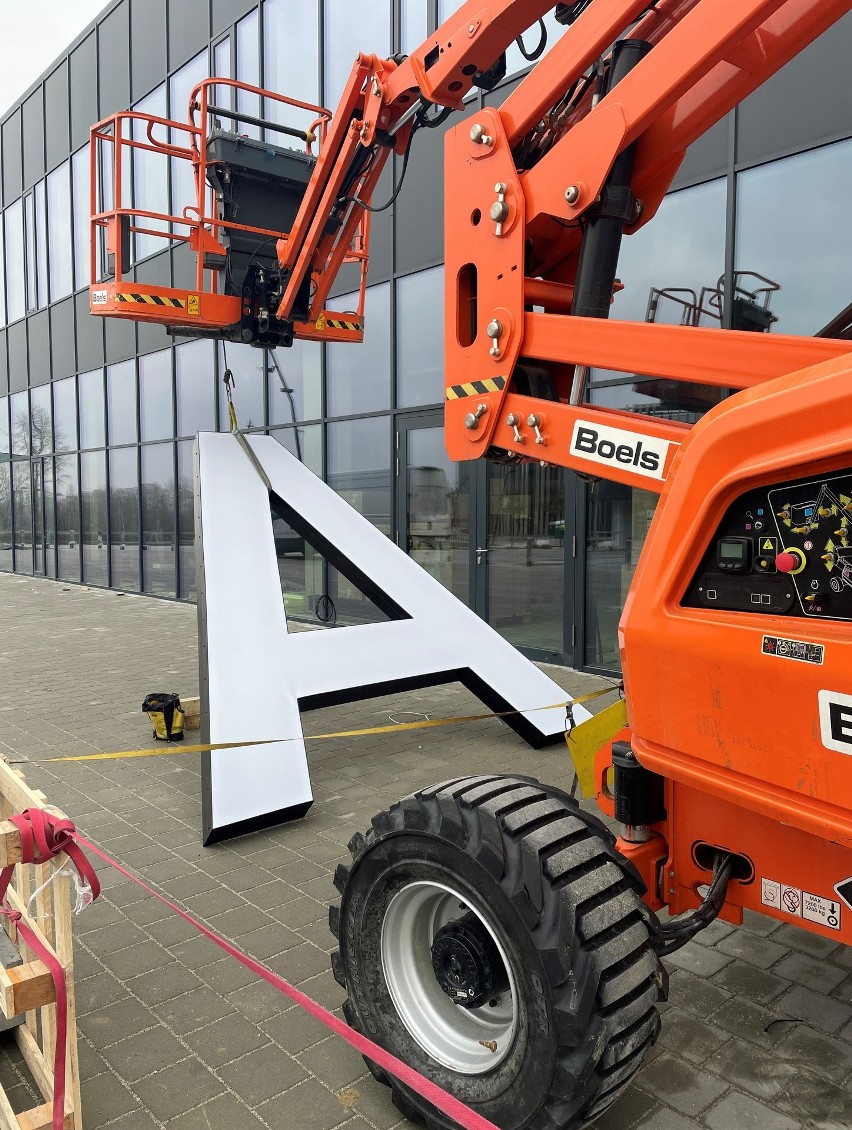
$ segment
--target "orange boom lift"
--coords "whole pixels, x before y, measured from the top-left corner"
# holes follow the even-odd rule
[[[335,974],[348,991],[346,1018],[505,1130],[574,1130],[597,1116],[620,1095],[656,1038],[666,978],[661,960],[718,915],[738,923],[746,907],[839,942],[852,943],[852,350],[847,341],[732,330],[608,321],[622,239],[653,219],[689,144],[851,8],[847,0],[579,0],[555,8],[567,30],[500,106],[480,109],[446,137],[446,443],[453,459],[538,460],[658,493],[659,502],[619,626],[627,712],[592,762],[576,748],[574,760],[604,813],[619,820],[618,840],[558,787],[523,777],[481,776],[442,783],[400,801],[351,842],[352,864],[335,875],[342,902],[331,910]],[[92,130],[92,312],[164,323],[172,332],[279,347],[295,339],[361,340],[373,189],[391,152],[406,156],[415,134],[459,109],[472,86],[490,89],[503,77],[506,48],[553,7],[543,0],[469,0],[410,57],[358,56],[335,113],[226,80],[208,79],[192,92],[187,124],[120,112]],[[591,365],[734,391],[692,426],[586,404],[585,382]],[[122,173],[127,148],[191,166],[196,196],[179,215],[154,214],[128,204]],[[187,244],[195,256],[195,284],[185,291],[132,279],[132,247],[140,234]],[[448,1121],[427,1103],[377,1069],[403,1111],[444,1130]],[[361,272],[357,310],[333,311],[330,288],[347,262]],[[231,87],[264,97],[276,120],[252,118],[229,108]],[[297,110],[309,119],[303,129],[279,124]],[[282,144],[295,134],[304,152]]]

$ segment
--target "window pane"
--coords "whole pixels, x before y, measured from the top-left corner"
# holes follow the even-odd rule
[[[26,391],[13,394],[10,398],[11,424],[11,448],[13,456],[28,457],[30,453],[30,422],[29,415],[28,394]]]
[[[744,172],[737,176],[736,262],[740,286],[745,293],[763,284],[757,276],[764,276],[780,288],[770,295],[770,309],[777,318],[773,332],[814,335],[850,303],[849,262],[852,255],[852,240],[843,191],[826,191],[826,185],[847,186],[852,182],[852,142],[843,142]],[[801,208],[801,200],[819,200],[819,207]]]
[[[179,597],[183,599],[196,600],[196,591],[195,535],[194,520],[194,444],[191,440],[178,443],[178,524],[180,587]]]
[[[295,428],[279,428],[272,430],[268,433],[317,476],[322,476],[322,438],[320,425]]]
[[[80,455],[81,485],[81,512],[83,571],[83,581],[105,587],[108,582],[107,551],[106,547],[108,530],[106,496],[105,452],[99,451]]]
[[[79,376],[79,408],[80,442],[81,448],[90,448],[103,447],[105,443],[105,426],[103,369],[96,369]]]
[[[442,427],[421,427],[408,429],[405,435],[406,482],[404,548],[411,557],[464,603],[469,604],[469,578],[471,461],[452,462],[447,456]]]
[[[77,419],[76,380],[73,376],[53,383],[53,393],[54,442],[56,452],[69,451],[77,450]]]
[[[110,451],[110,464],[110,546],[112,571],[111,582],[113,588],[139,591],[139,494],[137,448]]]
[[[11,571],[12,567],[12,502],[11,479],[11,464],[0,459],[0,571]]]
[[[377,416],[328,425],[328,482],[345,500],[386,534],[390,534],[390,425],[388,416]]]
[[[28,193],[24,199],[25,246],[26,266],[26,300],[27,312],[31,312],[38,308],[38,294],[36,260],[36,243],[35,202],[33,193]]]
[[[67,161],[47,177],[48,224],[50,247],[50,300],[55,301],[69,294],[73,290],[72,269],[72,255],[73,235],[72,231],[69,168]]]
[[[163,350],[139,357],[140,407],[141,436],[142,442],[171,438],[173,432],[171,350]]]
[[[172,442],[142,446],[142,554],[144,591],[162,596],[175,597],[175,499],[174,448]]]
[[[65,580],[80,581],[80,524],[77,456],[63,456],[55,459],[56,521],[56,535],[59,578]]]
[[[14,534],[14,571],[31,575],[33,571],[33,540],[31,474],[29,460],[24,459],[17,461],[13,460],[11,465],[12,479]]]
[[[0,396],[0,463],[9,462],[1,457],[9,454],[11,450],[9,428],[9,398],[5,396]]]
[[[236,24],[237,79],[250,85],[259,86],[260,82],[259,37],[259,12],[255,10]],[[260,96],[241,90],[237,90],[237,110],[255,117],[260,117]],[[244,123],[236,123],[238,133],[257,138],[259,135],[258,128]]]
[[[206,48],[182,67],[169,81],[169,110],[171,118],[181,123],[188,122],[188,107],[190,94],[195,86],[209,75],[208,54]],[[196,192],[191,163],[185,160],[175,159],[169,163],[171,168],[172,214],[181,215],[185,207],[196,205]],[[174,143],[181,146],[188,145],[189,135],[183,131],[172,131]]]
[[[227,365],[234,376],[233,401],[240,430],[264,427],[264,376],[266,351],[246,345],[231,345],[227,349]],[[220,430],[230,431],[229,413],[224,389],[220,386],[219,405]],[[226,366],[221,354],[220,372],[224,373]]]
[[[630,488],[616,483],[601,481],[588,491],[587,512],[586,575],[586,664],[613,670],[620,669],[617,627],[642,546],[659,497],[652,492]]]
[[[45,306],[48,302],[48,264],[47,245],[48,241],[47,228],[46,181],[40,181],[35,187],[34,193],[35,201],[36,247],[36,259],[35,268],[37,279],[37,302],[39,307]]]
[[[43,385],[31,390],[30,426],[31,432],[31,449],[33,456],[53,452],[50,385]]]
[[[313,342],[306,342],[296,340],[291,348],[269,351],[268,396],[270,425],[291,423],[302,420],[318,418],[322,415],[321,400],[321,344]]]
[[[361,0],[357,3],[338,3],[325,5],[325,91],[324,104],[334,111],[359,52],[369,52],[386,59],[390,54],[390,6],[388,0]]]
[[[363,344],[340,343],[328,345],[327,352],[328,415],[335,416],[386,410],[390,407],[390,291],[388,283],[367,288],[365,310],[365,331]],[[357,294],[348,294],[330,300],[329,304],[337,311],[354,311],[357,304]]]
[[[461,7],[464,0],[438,0],[438,23],[441,24],[452,14]]]
[[[11,323],[24,315],[26,300],[24,258],[23,202],[19,200],[6,209],[4,216],[6,283],[6,291],[8,322]]]
[[[74,226],[75,278],[75,288],[79,289],[88,286],[90,282],[90,227],[89,223],[90,203],[90,148],[88,143],[72,157],[72,174]]]
[[[428,5],[427,0],[401,0],[401,21],[400,50],[408,55],[424,42],[428,34]]]
[[[179,436],[193,436],[200,431],[216,431],[213,342],[200,340],[181,344],[175,348],[175,359],[177,402],[177,424]]]
[[[315,104],[319,104],[318,42],[319,4],[294,5],[291,0],[266,0],[263,6],[264,30],[264,86],[268,89],[301,101]],[[263,112],[270,120],[300,128],[309,126],[312,115],[267,98]],[[294,141],[270,132],[268,138],[278,144],[292,146]]]
[[[109,441],[111,445],[133,443],[137,441],[136,400],[136,372],[134,359],[107,367],[108,422],[109,426]]]
[[[438,268],[403,277],[397,281],[397,401],[399,408],[444,402],[443,351],[442,346],[444,323],[444,268]]]
[[[135,148],[133,155],[134,207],[147,211],[162,214],[169,214],[168,187],[169,160],[162,154]],[[165,83],[137,103],[135,110],[159,117],[167,117]],[[167,246],[165,240],[154,235],[135,234],[135,256],[137,260],[162,250]],[[137,215],[134,219],[135,226],[164,232],[168,230],[168,223]],[[134,139],[140,142],[147,142],[147,124],[139,120],[134,120]],[[156,124],[151,133],[158,140],[166,140],[166,129]],[[188,138],[184,135],[176,137],[177,144],[185,145]],[[175,160],[173,164],[181,164],[190,167],[187,162]],[[178,234],[187,234],[185,230]],[[193,203],[187,199],[186,204]]]

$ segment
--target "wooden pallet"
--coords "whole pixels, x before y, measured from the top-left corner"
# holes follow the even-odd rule
[[[57,957],[65,973],[67,1010],[66,1063],[64,1130],[82,1130],[72,943],[71,880],[68,874],[55,877],[36,897],[32,914],[27,907],[31,894],[69,861],[64,853],[43,865],[22,865],[20,832],[7,818],[26,809],[47,807],[43,792],[29,788],[22,773],[0,759],[0,867],[17,864],[7,895],[8,901],[43,944]],[[44,1102],[22,1113],[15,1115],[4,1089],[0,1086],[0,1129],[5,1130],[52,1130],[53,1071],[56,1042],[56,1016],[55,987],[49,971],[18,937],[16,927],[3,916],[2,923],[14,945],[19,949],[24,964],[7,970],[0,967],[0,1008],[7,1018],[23,1015],[25,1021],[12,1031]]]

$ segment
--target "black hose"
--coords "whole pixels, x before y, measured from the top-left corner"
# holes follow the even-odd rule
[[[541,17],[538,22],[541,30],[540,40],[538,45],[533,51],[528,52],[525,47],[522,36],[517,36],[515,41],[522,56],[529,62],[536,62],[542,55],[546,47],[548,38],[546,25]]]
[[[663,924],[656,949],[659,956],[665,957],[679,949],[717,918],[724,904],[728,885],[733,867],[733,856],[726,852],[716,852],[713,878],[706,895],[700,906],[695,910]]]

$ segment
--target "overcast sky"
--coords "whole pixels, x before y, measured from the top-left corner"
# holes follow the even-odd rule
[[[4,114],[24,92],[50,65],[62,51],[99,12],[109,4],[109,0],[0,0],[0,115]]]

